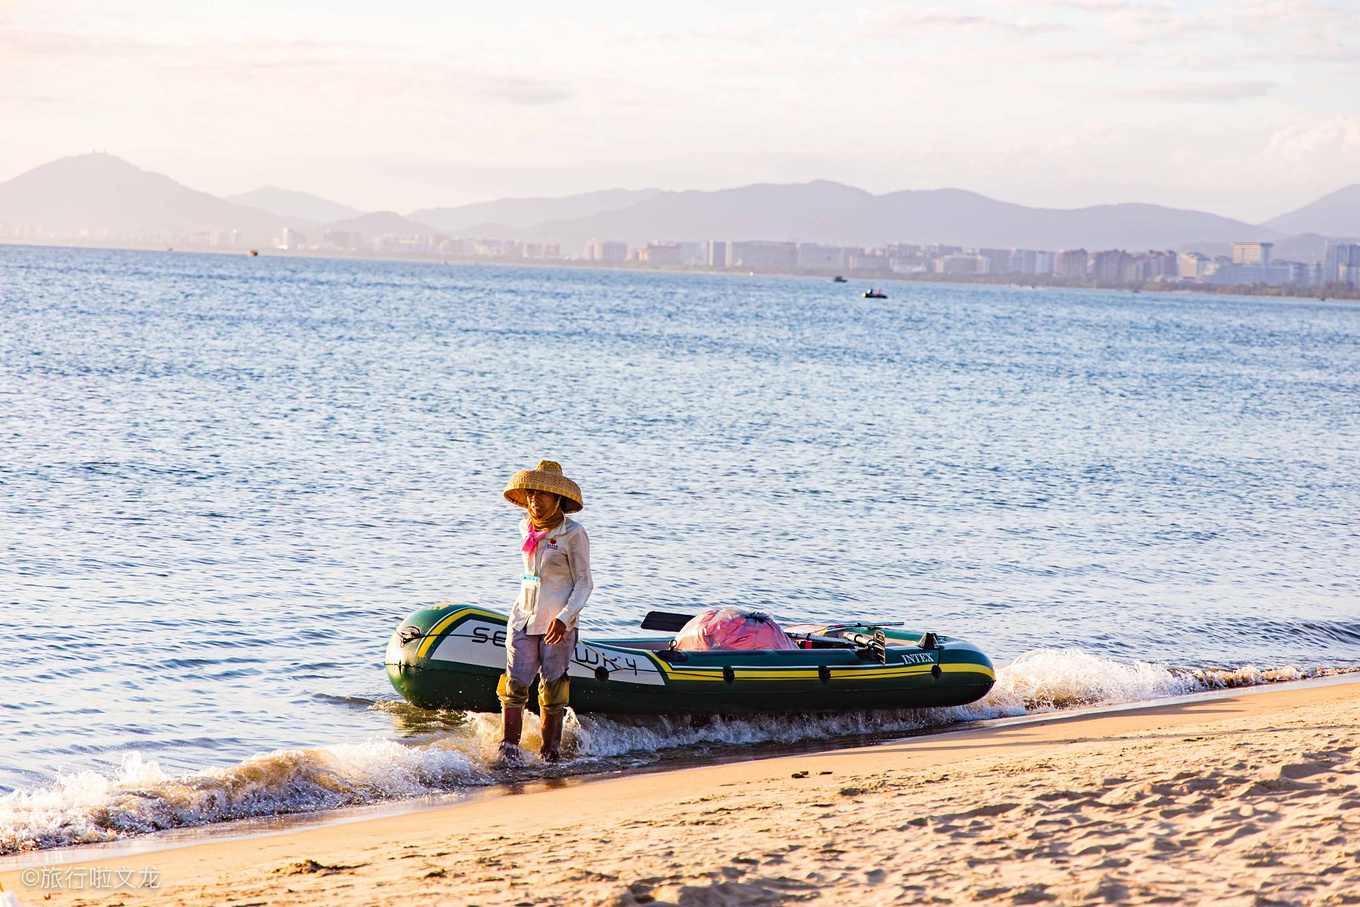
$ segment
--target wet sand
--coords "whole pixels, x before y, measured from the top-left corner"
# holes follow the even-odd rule
[[[331,905],[345,904],[612,905],[725,905],[943,903],[1025,904],[1196,903],[1257,905],[1360,903],[1360,682],[1280,688],[1102,714],[984,728],[848,750],[560,784],[435,810],[50,867],[44,879],[37,867],[0,871],[0,883],[23,904]]]

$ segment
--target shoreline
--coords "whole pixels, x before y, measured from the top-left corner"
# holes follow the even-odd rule
[[[533,891],[533,903],[709,903],[726,886],[747,886],[752,900],[772,904],[827,897],[844,904],[849,891],[879,900],[916,897],[891,866],[931,858],[915,868],[945,874],[956,899],[986,899],[983,889],[968,889],[982,875],[1030,874],[1032,860],[1013,856],[983,872],[956,852],[905,843],[948,826],[952,847],[1026,814],[1031,820],[1017,835],[1072,816],[1071,804],[1145,827],[1131,842],[1193,838],[1206,813],[1224,820],[1215,840],[1246,841],[1262,835],[1303,860],[1307,834],[1292,848],[1254,815],[1263,807],[1279,821],[1326,836],[1309,844],[1328,865],[1315,869],[1323,883],[1360,885],[1360,802],[1355,754],[1360,747],[1360,677],[1338,677],[1208,693],[1076,713],[1048,713],[864,746],[639,773],[546,779],[488,789],[460,802],[227,837],[241,827],[180,842],[153,836],[113,844],[11,855],[31,865],[0,865],[0,883],[22,903],[114,904],[131,895],[140,903],[210,904],[264,897],[272,904],[326,904],[366,896],[423,903],[446,901],[458,883],[471,903],[517,904]],[[824,858],[805,855],[814,827],[838,853],[832,863],[883,861],[882,843],[863,829],[891,824],[895,841],[881,879],[845,876],[824,889],[803,876],[821,874]],[[29,885],[42,864],[90,874],[155,868],[157,886],[117,890]],[[1034,877],[1055,895],[1082,852],[1067,854]],[[1141,875],[1106,865],[1105,870],[1129,896],[1116,901],[1136,902]],[[571,852],[570,869],[536,859],[533,844],[545,841],[551,828],[552,852]],[[1177,849],[1140,852],[1160,880]],[[1157,884],[1188,891],[1204,879],[1188,869]],[[971,819],[943,822],[939,809],[970,812]],[[1120,778],[1118,803],[1108,802],[1110,778]],[[694,834],[700,840],[680,853],[673,842]],[[1232,879],[1225,875],[1218,895],[1233,899]],[[1247,765],[1249,751],[1280,764]],[[1087,866],[1078,885],[1100,888]],[[766,848],[763,859],[748,854],[756,839]],[[774,875],[760,874],[768,862],[781,868]],[[1318,827],[1317,809],[1332,817]],[[1083,792],[1074,777],[1097,787]]]
[[[522,795],[571,784],[586,784],[612,779],[667,774],[737,764],[859,750],[969,732],[1079,720],[1218,699],[1360,682],[1360,668],[1316,677],[1200,691],[1152,699],[1078,707],[1003,717],[961,720],[951,724],[929,724],[910,731],[879,731],[828,739],[741,746],[689,758],[662,760],[628,768],[609,767],[577,774],[525,776],[467,788],[400,799],[311,811],[234,819],[134,835],[115,840],[0,854],[0,875],[34,866],[50,866],[105,861],[125,856],[152,853],[205,844],[231,842],[308,831],[386,818],[459,808],[476,801],[509,794]]]
[[[1325,296],[1322,288],[1298,287],[1305,292],[1290,293],[1268,292],[1279,288],[1262,285],[1259,293],[1251,286],[1226,286],[1219,288],[1182,284],[1124,283],[1102,286],[1097,282],[1064,283],[1018,279],[1025,275],[999,275],[997,279],[960,280],[958,275],[871,274],[850,276],[846,283],[879,283],[1011,288],[1031,290],[1041,289],[1178,296],[1194,296],[1341,303],[1360,303],[1360,289],[1338,294],[1335,287]],[[832,272],[751,271],[731,268],[717,269],[700,266],[671,266],[611,265],[598,262],[563,259],[515,259],[415,254],[392,255],[377,253],[306,251],[298,253],[275,249],[258,250],[258,257],[297,260],[378,262],[487,267],[561,269],[623,273],[749,277],[774,277],[822,282],[832,281]],[[245,248],[168,247],[159,245],[87,245],[75,243],[27,242],[8,237],[0,246],[77,250],[168,253],[248,258]]]

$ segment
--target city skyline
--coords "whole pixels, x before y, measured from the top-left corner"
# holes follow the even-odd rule
[[[389,211],[364,213],[317,196],[270,188],[222,199],[108,154],[86,154],[54,161],[0,183],[0,238],[164,245],[218,245],[222,236],[235,236],[231,245],[275,244],[284,228],[283,248],[301,247],[296,236],[321,230],[342,236],[391,237],[405,248],[438,237],[551,244],[563,249],[580,249],[588,240],[624,240],[636,248],[654,241],[720,237],[867,247],[889,243],[960,245],[969,248],[1073,249],[1077,247],[1198,250],[1217,254],[1228,241],[1282,241],[1291,258],[1320,261],[1323,238],[1360,238],[1360,183],[1345,187],[1257,226],[1205,212],[1132,203],[1072,209],[1020,207],[961,190],[906,191],[876,196],[859,188],[823,181],[800,184],[759,184],[718,191],[611,190],[558,198],[506,199],[460,207],[424,209],[405,216]],[[198,234],[220,237],[207,244]]]
[[[392,212],[361,213],[316,197],[271,190],[221,200],[106,154],[95,154],[62,159],[0,184],[0,243],[66,243],[119,248],[160,247],[259,254],[257,246],[285,253],[555,263],[586,262],[610,266],[673,267],[829,276],[842,271],[862,277],[1001,278],[1068,285],[1328,288],[1349,293],[1360,283],[1360,245],[1309,231],[1292,235],[1208,214],[1134,204],[1065,212],[1011,206],[968,193],[898,193],[880,197],[838,184],[763,185],[716,193],[608,192],[556,199],[506,199],[494,204],[421,211],[444,226],[430,226]],[[1343,233],[1360,236],[1356,208],[1360,185],[1356,183],[1271,222],[1281,225],[1344,223]],[[893,232],[995,229],[997,220],[1017,243],[882,241]],[[884,232],[867,243],[772,239],[780,230],[864,229]],[[1170,230],[1217,232],[1218,240],[1159,244]],[[301,221],[279,209],[303,204],[328,214],[325,221]],[[551,240],[551,230],[580,233],[583,226],[599,233],[581,244]],[[530,216],[517,228],[467,215],[473,213]],[[638,226],[656,235],[723,238],[636,242]],[[754,207],[773,218],[743,219],[738,211]],[[1044,247],[1043,237],[1067,236],[1067,242]],[[733,239],[742,224],[755,239]],[[1224,230],[1233,234],[1230,257],[1222,239]],[[1112,228],[1130,242],[1108,242]],[[633,233],[628,241],[617,237],[616,227]],[[949,218],[964,208],[964,222]]]
[[[412,2],[399,15],[339,1],[319,15],[252,1],[217,11],[148,2],[113,9],[90,3],[41,4],[20,0],[0,14],[0,118],[23,125],[0,138],[0,173],[16,173],[58,157],[99,147],[222,196],[277,184],[366,210],[456,205],[510,196],[558,196],[610,187],[710,190],[747,183],[834,180],[876,192],[958,186],[1018,204],[1076,207],[1135,199],[1259,222],[1360,176],[1360,117],[1347,114],[1360,77],[1360,11],[1341,3],[1282,0],[1146,3],[1129,0],[968,0],[947,8],[921,3],[877,4],[831,14],[805,2],[757,13],[697,2],[681,14],[608,2],[562,8],[530,1],[510,11]]]

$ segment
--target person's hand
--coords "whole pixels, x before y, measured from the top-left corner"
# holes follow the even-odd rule
[[[551,622],[544,636],[544,641],[550,645],[556,644],[562,640],[566,635],[567,629],[563,621],[555,618]]]

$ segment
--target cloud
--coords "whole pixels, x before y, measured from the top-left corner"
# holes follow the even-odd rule
[[[1027,19],[1011,20],[962,12],[952,8],[943,7],[920,9],[904,5],[896,5],[858,11],[854,33],[856,40],[869,40],[885,38],[899,38],[919,31],[945,29],[984,30],[1019,36],[1030,36],[1068,31],[1069,27],[1061,24]]]
[[[21,58],[86,61],[92,57],[125,57],[140,63],[143,70],[155,70],[235,81],[276,78],[278,73],[287,73],[295,88],[311,84],[362,84],[368,92],[373,85],[387,86],[394,72],[418,75],[420,83],[437,85],[440,91],[520,106],[541,106],[559,103],[577,95],[568,83],[533,76],[420,59],[402,47],[366,41],[260,38],[153,43],[132,39],[76,32],[0,30],[0,59],[7,52]]]
[[[1029,54],[1029,59],[1052,63],[1076,63],[1080,64],[1097,63],[1107,63],[1117,60],[1130,61],[1146,57],[1146,53],[1141,50],[1122,48],[1117,49],[1102,47],[1078,47],[1074,48],[1059,48],[1039,49]]]
[[[1282,22],[1297,23],[1310,28],[1347,28],[1360,24],[1360,10],[1304,0],[1241,0],[1232,7],[1239,19],[1272,27]]]
[[[1148,57],[1159,58],[1193,49],[1195,70],[1230,70],[1256,64],[1305,65],[1351,64],[1360,59],[1360,5],[1349,0],[1322,3],[1315,0],[1205,0],[1201,3],[1143,2],[1139,0],[981,0],[992,8],[1055,16],[1083,34],[1082,47],[1095,51],[1136,48]]]
[[[988,0],[992,5],[1007,8],[1033,9],[1039,8],[1097,13],[1111,12],[1119,10],[1147,8],[1150,4],[1142,4],[1129,0]]]
[[[1353,166],[1360,162],[1360,116],[1339,116],[1323,122],[1291,125],[1275,132],[1263,153],[1263,157],[1289,165],[1309,165],[1325,161],[1328,165]]]
[[[55,105],[71,103],[70,99],[47,95],[0,95],[0,104],[29,105]]]
[[[1113,37],[1119,40],[1137,43],[1162,42],[1192,34],[1208,35],[1221,31],[1226,27],[1231,28],[1232,19],[1223,19],[1206,14],[1196,15],[1182,15],[1170,7],[1158,5],[1124,5],[1110,11],[1102,20],[1102,26]]]
[[[1162,101],[1194,103],[1217,103],[1243,100],[1264,96],[1277,87],[1279,83],[1259,80],[1238,81],[1162,83],[1146,86],[1110,89],[1109,93],[1115,96],[1135,100]]]
[[[487,98],[513,104],[527,106],[542,106],[554,104],[571,99],[576,95],[575,91],[564,84],[537,78],[513,76],[505,76],[497,78],[483,78],[481,87],[475,92]]]
[[[17,27],[10,23],[0,22],[0,60],[9,57],[32,59],[56,58],[123,57],[137,56],[160,46],[151,42],[123,36],[94,34],[85,32]]]

